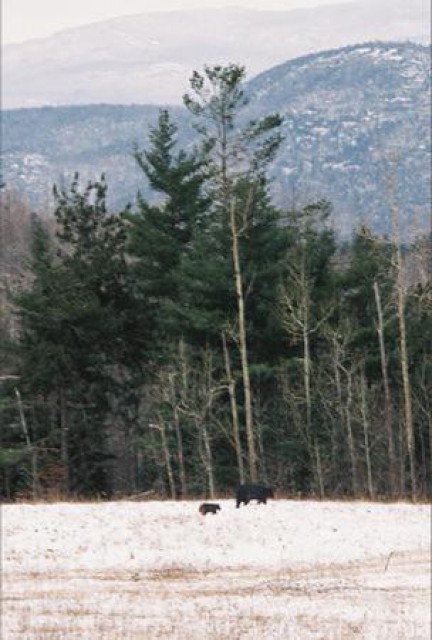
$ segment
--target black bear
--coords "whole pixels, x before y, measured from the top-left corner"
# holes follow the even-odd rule
[[[274,498],[274,492],[273,488],[262,485],[250,484],[246,484],[244,485],[238,485],[236,492],[236,507],[239,508],[240,504],[243,503],[246,505],[252,500],[257,500],[258,504],[262,503],[266,504],[268,498]]]
[[[213,503],[204,503],[199,506],[199,511],[202,515],[206,515],[208,513],[216,514],[221,508],[219,504]]]

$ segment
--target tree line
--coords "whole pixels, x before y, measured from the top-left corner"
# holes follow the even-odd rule
[[[239,482],[261,480],[288,494],[314,496],[418,497],[430,493],[432,454],[432,337],[431,238],[424,234],[410,247],[401,246],[398,236],[398,208],[392,199],[396,173],[389,178],[389,208],[394,231],[391,239],[376,236],[366,227],[357,228],[350,242],[340,243],[330,223],[331,204],[323,200],[295,209],[277,209],[270,200],[267,167],[281,145],[281,119],[277,113],[242,125],[244,67],[230,65],[204,68],[202,73],[194,72],[183,103],[193,116],[200,141],[194,148],[179,149],[176,140],[177,128],[168,110],[162,108],[146,149],[133,148],[136,161],[157,197],[151,202],[138,193],[135,204],[120,212],[109,212],[106,201],[108,186],[104,176],[83,186],[77,174],[69,187],[54,187],[54,223],[34,215],[28,220],[31,245],[25,281],[14,287],[12,296],[2,297],[0,393],[0,483],[3,499],[23,495],[106,496],[147,492],[174,497],[223,494]]]

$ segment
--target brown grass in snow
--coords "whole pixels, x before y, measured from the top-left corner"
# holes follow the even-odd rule
[[[418,556],[411,561],[408,554],[395,558],[392,567],[385,573],[380,562],[335,567],[316,568],[283,574],[258,575],[254,572],[219,572],[215,574],[192,574],[175,567],[170,571],[142,573],[138,580],[126,575],[75,578],[70,581],[67,575],[33,579],[21,578],[20,595],[5,595],[4,606],[10,621],[15,617],[15,625],[6,629],[5,640],[23,638],[27,640],[102,639],[118,640],[147,639],[185,640],[205,637],[209,640],[275,638],[320,638],[324,640],[350,640],[356,638],[399,640],[426,640],[427,621],[424,616],[428,595],[424,584],[416,586],[404,584],[404,577],[428,572],[428,558]],[[390,575],[391,581],[382,580],[385,575]]]
[[[7,640],[257,640],[428,640],[430,624],[430,582],[429,511],[421,507],[378,507],[355,504],[308,504],[278,501],[264,508],[250,507],[237,511],[232,503],[222,504],[222,513],[208,520],[199,517],[196,504],[125,504],[65,505],[29,508],[6,506],[4,552],[2,639]],[[110,558],[99,552],[104,543]],[[46,553],[49,547],[55,549],[54,559]],[[262,562],[256,563],[257,555],[262,554]]]

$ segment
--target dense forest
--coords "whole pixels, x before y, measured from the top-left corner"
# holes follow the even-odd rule
[[[389,160],[387,172],[388,207],[392,237],[375,236],[366,226],[356,230],[349,242],[341,242],[329,222],[332,204],[321,199],[297,210],[276,208],[270,199],[267,168],[281,144],[281,119],[277,113],[239,126],[239,117],[244,104],[244,68],[232,64],[193,73],[184,103],[193,117],[201,143],[183,150],[177,143],[177,126],[168,110],[162,109],[150,133],[148,148],[131,150],[144,180],[159,197],[150,201],[141,194],[123,211],[111,211],[106,203],[109,186],[104,178],[82,185],[78,173],[70,186],[54,186],[55,215],[34,215],[20,198],[3,186],[0,221],[0,491],[2,499],[59,496],[106,497],[147,493],[175,498],[230,493],[239,480],[263,481],[283,494],[321,497],[420,498],[432,490],[432,239],[426,230],[408,247],[401,243],[398,229],[400,206],[393,197],[398,183],[398,162]]]

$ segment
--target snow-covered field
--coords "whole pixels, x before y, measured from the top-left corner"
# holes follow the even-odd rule
[[[261,505],[252,504],[236,509],[234,500],[219,500],[222,510],[216,515],[200,516],[197,501],[30,504],[4,505],[1,509],[2,545],[2,639],[51,640],[66,639],[95,640],[164,639],[171,640],[332,639],[430,640],[431,617],[431,508],[427,505],[294,501],[280,499]]]

